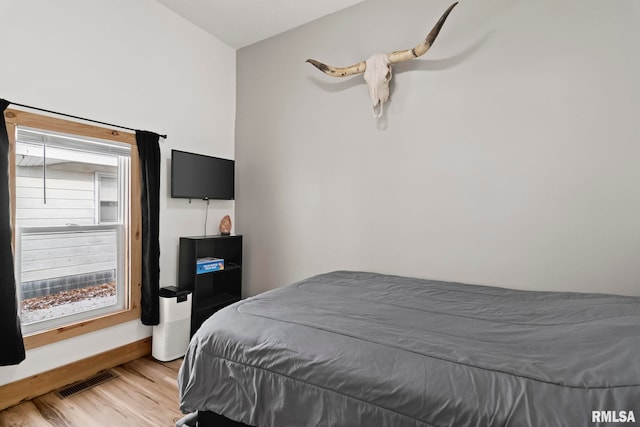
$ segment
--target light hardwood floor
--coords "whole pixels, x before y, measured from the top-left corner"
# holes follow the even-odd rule
[[[111,369],[120,376],[107,382],[64,399],[60,398],[53,392],[9,408],[0,412],[0,427],[78,427],[82,426],[155,427],[174,426],[176,421],[182,417],[178,407],[177,373],[183,359],[165,363],[154,360],[150,355]]]

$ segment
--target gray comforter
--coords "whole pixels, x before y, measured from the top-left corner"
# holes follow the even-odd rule
[[[637,422],[623,425],[640,425],[640,298],[596,294],[532,292],[366,273],[341,271],[321,275],[241,301],[212,315],[193,337],[179,375],[181,411],[210,410],[250,425],[274,427],[299,426],[566,426],[608,425],[592,423],[593,411],[612,411],[601,417],[635,417]]]

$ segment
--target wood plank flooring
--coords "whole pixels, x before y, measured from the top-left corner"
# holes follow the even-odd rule
[[[177,374],[183,359],[165,363],[157,362],[150,355],[111,369],[120,376],[107,382],[64,399],[60,398],[53,392],[9,408],[0,412],[0,427],[62,427],[99,426],[138,427],[142,426],[171,427],[183,416],[179,410],[178,403]]]

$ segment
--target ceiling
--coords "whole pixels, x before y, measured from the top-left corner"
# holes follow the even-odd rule
[[[222,0],[156,0],[160,3],[230,46],[237,49],[257,42],[358,3],[365,0]]]

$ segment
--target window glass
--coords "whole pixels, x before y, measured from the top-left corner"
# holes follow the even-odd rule
[[[131,151],[129,145],[72,135],[21,127],[17,131],[15,152],[16,254],[17,276],[23,331],[28,334],[126,309],[128,305],[127,261],[128,247],[128,195]]]

